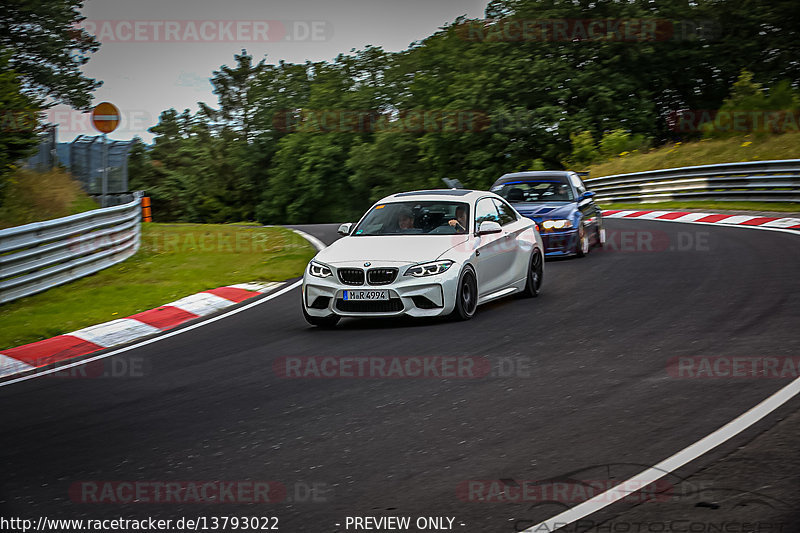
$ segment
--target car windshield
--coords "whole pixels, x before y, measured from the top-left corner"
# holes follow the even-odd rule
[[[464,233],[468,230],[469,212],[469,204],[461,202],[439,201],[409,201],[378,204],[370,210],[351,235],[358,236],[393,235],[424,235],[440,234],[449,235]]]
[[[511,203],[530,202],[561,202],[574,201],[574,196],[571,188],[566,182],[558,180],[527,180],[504,183],[493,187],[492,191],[498,194]]]

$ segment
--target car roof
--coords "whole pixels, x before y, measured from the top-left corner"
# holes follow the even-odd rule
[[[566,182],[571,171],[527,171],[525,172],[518,172],[505,174],[496,180],[495,185],[497,185],[511,181],[518,180],[532,179],[536,178],[541,179],[556,179],[563,180]]]
[[[378,203],[383,203],[420,200],[421,201],[458,201],[471,202],[485,196],[489,196],[501,198],[494,193],[487,191],[464,189],[436,189],[432,190],[422,190],[397,193],[383,198]]]

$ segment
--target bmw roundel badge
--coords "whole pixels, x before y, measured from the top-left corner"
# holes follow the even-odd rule
[[[371,266],[371,262],[366,262],[365,261],[364,266],[367,267]]]

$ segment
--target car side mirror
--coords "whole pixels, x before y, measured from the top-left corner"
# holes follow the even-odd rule
[[[337,230],[340,235],[345,236],[349,235],[352,228],[353,223],[344,223],[339,226],[338,230]]]
[[[588,199],[592,199],[595,195],[596,193],[593,191],[586,191],[581,195],[580,200]]]
[[[498,233],[502,232],[502,228],[498,222],[492,221],[484,221],[480,223],[478,228],[477,235],[491,234]]]

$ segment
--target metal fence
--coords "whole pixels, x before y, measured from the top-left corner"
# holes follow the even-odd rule
[[[640,202],[644,203],[671,200],[753,201],[770,202],[800,202],[800,158],[792,160],[760,161],[696,166],[658,170],[585,179],[587,187],[596,193],[596,200],[602,202]]]
[[[85,191],[94,196],[100,196],[103,192],[102,182],[103,162],[103,141],[102,136],[91,136],[79,135],[70,145],[69,150],[68,165],[73,176],[81,182]],[[108,170],[108,193],[113,195],[128,192],[128,154],[133,141],[108,141],[108,158],[106,166]]]
[[[12,301],[91,274],[125,260],[136,252],[140,245],[141,193],[135,193],[134,200],[126,204],[87,212],[57,219],[0,230],[0,303]]]

